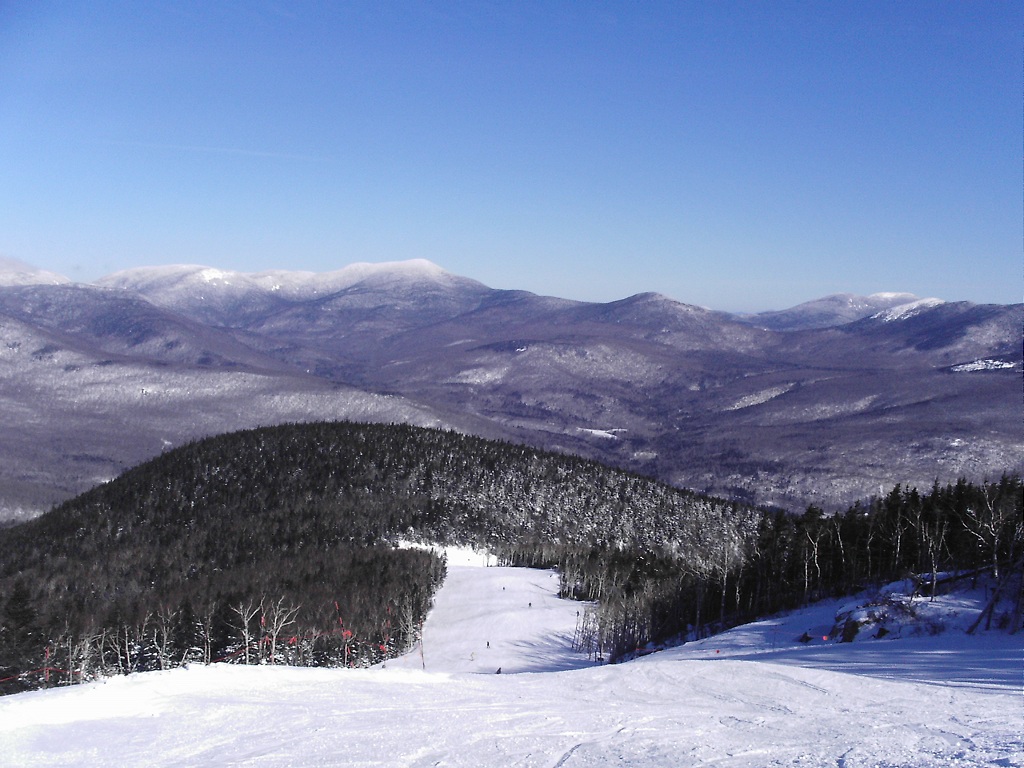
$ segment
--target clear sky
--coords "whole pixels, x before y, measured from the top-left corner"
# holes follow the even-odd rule
[[[685,302],[733,311],[777,309],[830,293],[896,291],[981,302],[1020,302],[1024,291],[1024,160],[1024,12],[1019,2],[918,0],[838,2],[395,2],[130,2],[37,0],[30,3],[0,2],[0,253],[84,282],[132,266],[191,262],[247,272],[278,268],[328,271],[353,262],[423,258],[492,286],[602,302],[653,289]]]

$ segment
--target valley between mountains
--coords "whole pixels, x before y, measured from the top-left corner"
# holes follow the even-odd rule
[[[518,291],[495,290],[422,261],[355,265],[330,273],[231,273],[195,265],[132,269],[85,285],[48,273],[9,267],[0,276],[0,519],[24,519],[187,440],[239,429],[294,421],[348,419],[439,427],[592,458],[682,487],[756,503],[800,509],[810,502],[834,510],[900,482],[921,487],[962,476],[979,481],[1022,469],[1024,442],[1020,413],[1023,306],[922,300],[907,294],[829,297],[784,311],[742,316],[698,308],[652,292],[605,304],[582,303]]]

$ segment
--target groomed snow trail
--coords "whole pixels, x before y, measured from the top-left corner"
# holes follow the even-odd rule
[[[14,766],[557,766],[716,766],[961,767],[1024,766],[1024,705],[1021,694],[1021,639],[994,634],[967,642],[958,635],[856,644],[795,643],[795,635],[828,619],[836,605],[758,624],[619,666],[593,666],[568,647],[578,605],[556,599],[557,579],[545,571],[453,566],[424,630],[425,650],[368,670],[322,670],[218,665],[117,678],[101,683],[0,698],[0,764]]]
[[[386,668],[420,669],[432,672],[496,673],[499,668],[503,674],[553,671],[593,666],[586,656],[572,651],[571,647],[578,616],[585,604],[558,599],[558,574],[550,570],[449,565],[448,575],[423,628],[421,643],[405,656],[387,663]]]

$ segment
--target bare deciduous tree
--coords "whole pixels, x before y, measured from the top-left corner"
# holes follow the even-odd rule
[[[269,603],[265,616],[265,632],[269,647],[269,663],[273,664],[277,663],[277,646],[285,627],[294,623],[295,618],[301,606],[285,605],[285,598],[281,597],[274,603]]]
[[[251,651],[254,640],[257,636],[253,633],[252,621],[263,612],[263,601],[257,602],[250,600],[246,602],[241,602],[232,607],[232,611],[238,616],[239,622],[235,627],[239,632],[243,648],[243,654],[244,664],[248,665],[252,663]]]

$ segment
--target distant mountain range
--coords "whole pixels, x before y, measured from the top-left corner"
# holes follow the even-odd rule
[[[192,265],[133,269],[84,285],[12,262],[0,262],[0,518],[28,517],[169,447],[203,436],[262,424],[343,418],[434,426],[576,454],[657,477],[671,484],[767,504],[838,507],[900,481],[924,487],[960,476],[981,479],[1024,468],[1024,431],[1020,415],[1024,305],[979,305],[895,294],[829,296],[784,311],[742,316],[695,307],[649,292],[602,305],[490,288],[421,260],[389,264],[357,264],[326,274],[279,271],[247,275]]]
[[[787,331],[831,327],[855,321],[897,308],[910,308],[927,305],[932,306],[943,303],[940,299],[919,299],[916,295],[905,293],[879,293],[866,296],[858,296],[851,294],[838,294],[807,302],[786,310],[765,312],[751,315],[740,315],[738,319],[770,330]]]

